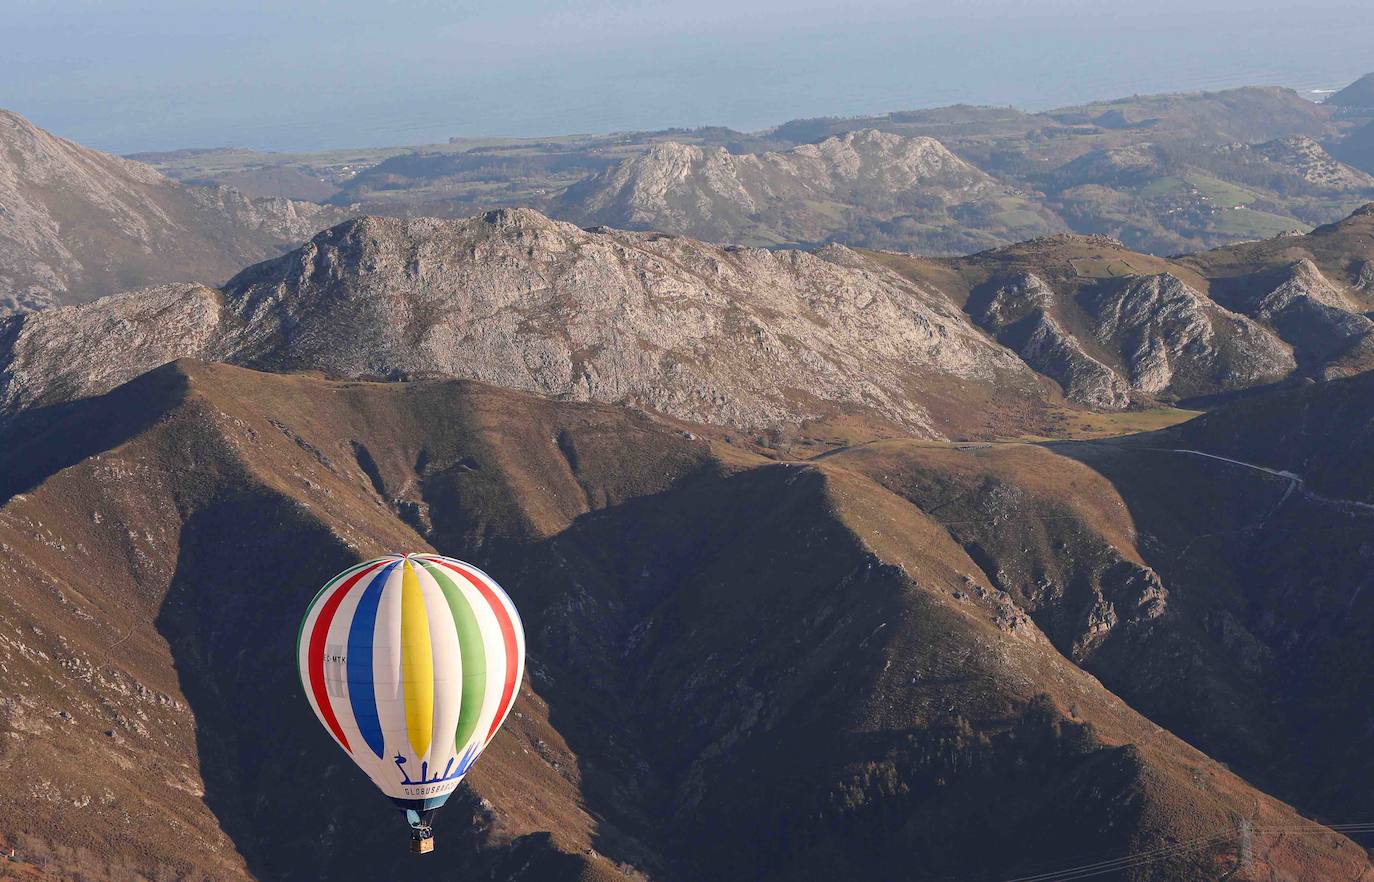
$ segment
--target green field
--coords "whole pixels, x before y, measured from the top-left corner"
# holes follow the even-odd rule
[[[1111,412],[1082,411],[1065,408],[1059,410],[1055,415],[1056,426],[1053,431],[1042,435],[1026,436],[1018,440],[1034,441],[1083,440],[1114,437],[1161,430],[1187,421],[1201,415],[1202,411],[1170,407],[1161,407],[1144,410],[1134,410]]]
[[[1218,215],[1213,227],[1217,231],[1244,238],[1268,238],[1295,229],[1307,230],[1311,227],[1296,219],[1261,211],[1244,208],[1225,211]]]
[[[1197,191],[1198,196],[1218,206],[1246,205],[1259,198],[1258,194],[1244,187],[1230,183],[1200,172],[1193,172],[1180,176],[1170,176],[1158,178],[1139,188],[1136,193],[1143,198],[1153,200],[1177,195],[1192,189]]]

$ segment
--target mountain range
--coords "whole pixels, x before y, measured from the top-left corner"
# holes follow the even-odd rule
[[[1090,187],[1162,206],[1223,178],[1332,209],[1368,184],[1326,149],[1366,124],[1357,104],[1314,105],[1280,89],[1141,98],[1033,115],[1009,109],[951,108],[855,120],[803,120],[754,136],[713,129],[604,140],[462,145],[428,155],[335,156],[339,206],[264,196],[275,183],[314,196],[310,165],[223,166],[260,195],[174,180],[0,116],[0,298],[0,642],[0,847],[14,850],[1,875],[47,882],[458,878],[782,882],[860,878],[975,882],[1368,880],[1374,705],[1374,203],[1351,206],[1309,229],[1165,257],[1101,231],[1079,232],[1066,195]],[[419,860],[405,853],[406,824],[324,735],[302,697],[292,650],[301,613],[324,579],[360,560],[397,549],[455,555],[494,574],[521,610],[530,655],[513,714],[437,821],[437,851]],[[482,173],[491,188],[526,204],[445,217],[415,217],[422,205],[456,215]],[[227,163],[216,151],[189,151],[158,163]],[[542,195],[517,166],[563,182]]]
[[[495,207],[527,206],[576,223],[652,229],[736,244],[843,244],[954,255],[1051,232],[1112,235],[1137,250],[1171,255],[1333,222],[1374,197],[1374,155],[1366,146],[1374,108],[1358,104],[1362,81],[1320,105],[1284,88],[1253,87],[1207,92],[1139,96],[1035,113],[1008,108],[957,106],[862,117],[802,119],[752,134],[718,127],[531,139],[464,139],[418,148],[277,155],[237,149],[142,155],[168,173],[189,181],[217,181],[296,196],[331,186],[330,202],[371,214],[462,217]]]
[[[813,253],[717,246],[677,236],[574,227],[526,209],[500,210],[463,221],[367,218],[346,222],[282,257],[248,268],[218,289],[196,284],[157,286],[74,307],[16,315],[0,324],[0,404],[11,411],[101,392],[170,360],[189,356],[272,370],[313,370],[340,377],[460,376],[569,399],[631,404],[683,419],[757,432],[799,425],[823,434],[853,423],[931,438],[1051,434],[1057,408],[1065,404],[1110,410],[1227,395],[1292,379],[1351,375],[1374,366],[1374,210],[1374,205],[1312,233],[1167,260],[1136,253],[1105,237],[1055,236],[951,260],[826,246]]]
[[[585,231],[526,210],[499,210],[467,221],[360,219],[332,228],[289,255],[246,269],[220,290],[196,285],[160,286],[73,307],[15,316],[0,331],[0,399],[11,409],[57,402],[108,389],[171,359],[190,356],[273,370],[315,370],[342,377],[460,376],[573,399],[628,403],[687,419],[756,431],[808,421],[859,419],[926,436],[987,431],[992,420],[1029,421],[1051,391],[1015,356],[986,338],[937,290],[909,281],[836,245],[818,254],[721,247],[659,234]],[[999,400],[980,413],[967,412],[968,403],[995,391]]]
[[[1030,115],[1009,109],[957,107],[851,119],[798,120],[752,136],[719,128],[519,141],[456,142],[440,150],[340,151],[317,155],[264,155],[245,150],[188,150],[140,155],[158,169],[87,149],[42,131],[14,113],[0,113],[0,235],[3,239],[0,309],[17,310],[77,303],[145,285],[194,281],[218,284],[249,263],[281,253],[352,214],[463,217],[497,207],[528,207],[578,224],[675,233],[713,242],[769,247],[833,243],[936,255],[959,255],[1053,233],[1106,234],[1146,253],[1175,253],[1299,230],[1336,220],[1374,197],[1374,162],[1366,148],[1374,111],[1357,104],[1360,83],[1320,106],[1285,90],[1252,88],[1224,92],[1140,97]]]
[[[1299,815],[1256,785],[1325,818],[1362,817],[1374,771],[1367,758],[1370,603],[1360,537],[1368,535],[1370,490],[1334,477],[1286,478],[1219,459],[1243,454],[1284,473],[1311,463],[1368,421],[1369,374],[1241,403],[1176,430],[1114,442],[954,445],[891,438],[797,461],[722,434],[602,404],[553,401],[465,380],[336,381],[179,360],[95,398],[25,412],[4,431],[3,597],[6,761],[27,773],[0,801],[9,841],[66,880],[144,876],[283,879],[412,876],[387,807],[323,739],[300,699],[288,656],[296,615],[321,574],[391,546],[461,552],[501,576],[522,608],[533,654],[516,716],[442,819],[436,871],[524,878],[1001,878],[1093,862],[1084,852],[1157,855],[1119,868],[1124,879],[1355,879],[1371,870],[1363,848]]]
[[[828,878],[845,875],[996,879],[1081,863],[1085,835],[1107,853],[1161,856],[1119,868],[1128,879],[1356,878],[1370,870],[1364,850],[1308,817],[1360,818],[1373,778],[1361,692],[1373,672],[1362,648],[1373,620],[1364,547],[1374,503],[1366,481],[1372,372],[1365,369],[1371,208],[1312,233],[1163,261],[1101,237],[1055,236],[952,260],[826,246],[814,254],[719,246],[659,233],[584,230],[522,209],[462,220],[351,220],[216,287],[173,284],[8,318],[0,326],[1,567],[14,590],[4,599],[7,759],[33,772],[0,806],[17,848],[85,880],[155,874],[278,879],[409,874],[369,810],[377,801],[319,740],[285,659],[294,614],[322,573],[388,547],[435,548],[501,573],[528,622],[531,678],[512,732],[492,750],[449,821],[459,838],[443,860],[453,871],[536,878]],[[1240,399],[1183,425],[1100,440],[1071,440],[1112,410],[1192,395]],[[259,704],[295,710],[245,722]]]
[[[1342,377],[1374,368],[1374,290],[1374,208],[1374,204],[1312,232],[1163,259],[1134,252],[1106,237],[1049,237],[961,258],[940,260],[877,252],[871,256],[910,279],[937,286],[959,303],[970,317],[1040,372],[1055,380],[1072,400],[1095,407],[1121,407],[1135,398],[1185,400],[1261,386],[1294,376]]]
[[[584,224],[600,224],[629,229],[668,230],[707,240],[771,245],[846,240],[929,253],[968,252],[1004,242],[1067,229],[1060,220],[1027,197],[960,159],[932,137],[910,138],[871,129],[848,133],[781,152],[735,155],[726,150],[665,141],[569,188],[548,208],[553,215]]]

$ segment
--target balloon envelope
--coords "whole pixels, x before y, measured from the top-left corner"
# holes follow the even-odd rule
[[[309,605],[298,636],[297,657],[302,683],[313,710],[331,736],[386,795],[403,808],[426,811],[443,803],[490,741],[510,711],[523,675],[525,639],[519,615],[507,595],[491,577],[467,563],[431,553],[379,557],[346,570],[327,583]]]

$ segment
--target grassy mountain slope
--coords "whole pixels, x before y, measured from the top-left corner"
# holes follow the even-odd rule
[[[301,700],[289,654],[298,612],[323,577],[359,557],[397,546],[461,554],[499,575],[523,611],[531,644],[530,678],[514,717],[440,824],[440,851],[419,870],[530,878],[616,878],[617,867],[648,878],[825,878],[851,871],[910,878],[1000,878],[1080,862],[1085,834],[1115,855],[1213,835],[1215,839],[1123,874],[1130,879],[1210,879],[1238,868],[1238,816],[1257,825],[1251,863],[1231,878],[1355,878],[1368,868],[1363,852],[1333,833],[1297,836],[1263,832],[1300,823],[1295,814],[1129,708],[1077,665],[1064,628],[976,551],[936,498],[924,499],[866,447],[811,463],[776,463],[696,429],[601,404],[560,403],[462,381],[373,384],[177,362],[97,398],[27,412],[5,430],[0,540],[5,550],[4,641],[6,760],[30,774],[0,802],[3,822],[31,852],[48,851],[64,878],[125,879],[131,873],[230,878],[408,878],[402,824],[326,740]],[[1144,567],[1094,475],[1081,466],[1067,484],[1046,473],[1046,493],[1081,511],[1103,553],[1119,555],[1088,587],[1123,605]],[[1137,616],[1120,629],[1148,641],[1149,618]]]

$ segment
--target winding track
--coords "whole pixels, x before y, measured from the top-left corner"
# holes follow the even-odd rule
[[[1345,510],[1353,514],[1374,513],[1374,504],[1325,496],[1308,489],[1305,479],[1300,475],[1290,471],[1274,469],[1259,465],[1191,449],[1173,448],[1141,448],[1147,450],[1192,455],[1225,462],[1288,480],[1290,484],[1288,492],[1280,504],[1294,492],[1300,492],[1305,498]]]

